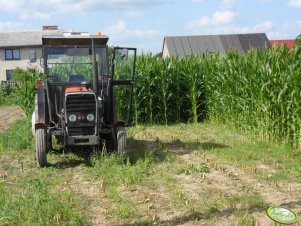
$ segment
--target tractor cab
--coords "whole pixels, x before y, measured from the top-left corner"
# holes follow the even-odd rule
[[[47,164],[47,160],[46,153],[51,147],[53,136],[61,144],[65,147],[70,147],[79,146],[100,149],[104,144],[108,150],[122,152],[126,151],[126,134],[125,127],[129,125],[129,120],[131,107],[135,69],[136,53],[136,48],[124,48],[118,47],[113,49],[112,55],[108,54],[109,50],[107,45],[108,37],[101,35],[81,35],[77,34],[72,34],[56,36],[43,36],[43,59],[41,60],[44,70],[44,80],[37,84],[37,96],[34,115],[33,113],[33,125],[36,142],[36,156],[38,161],[38,165],[42,167]],[[109,68],[109,59],[111,63],[111,68]]]

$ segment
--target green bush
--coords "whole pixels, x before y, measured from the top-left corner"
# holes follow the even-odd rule
[[[0,85],[0,105],[6,105],[13,104],[15,102],[14,97],[15,88],[13,86],[7,85]]]
[[[16,88],[17,96],[17,102],[21,107],[24,111],[27,116],[30,116],[34,110],[34,101],[36,92],[35,83],[36,80],[41,80],[42,78],[42,73],[41,73],[35,68],[29,68],[25,70],[20,68],[18,68],[13,71],[13,80],[17,82]]]

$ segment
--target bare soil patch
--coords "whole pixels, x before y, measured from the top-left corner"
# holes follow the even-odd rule
[[[19,119],[25,116],[24,112],[23,111],[20,107],[14,106],[10,106],[8,107],[0,107],[0,132],[5,130],[6,129],[14,122],[18,119]]]
[[[83,172],[80,168],[77,167],[72,169],[68,169],[69,178],[66,182],[65,186],[72,190],[75,194],[82,197],[87,202],[89,207],[88,212],[91,217],[89,221],[91,225],[110,225],[110,221],[106,219],[105,215],[108,207],[111,203],[110,199],[107,198],[105,194],[102,180],[96,180],[90,177]]]
[[[205,148],[223,148],[222,146],[209,144],[203,141],[186,143],[171,136],[167,133],[159,138],[154,131],[150,131],[135,135],[136,139],[147,141],[147,148],[152,149],[159,146],[176,156],[178,163],[174,162],[174,168],[180,167],[179,162],[183,165],[192,165],[196,166],[200,163],[206,163],[210,169],[208,173],[198,173],[190,175],[178,174],[174,171],[165,172],[173,178],[175,182],[172,186],[164,184],[161,177],[156,179],[162,182],[163,186],[169,186],[169,191],[165,189],[156,189],[156,191],[160,190],[161,202],[151,203],[160,214],[157,215],[157,222],[162,224],[181,225],[228,225],[237,224],[237,213],[244,211],[250,215],[251,220],[247,221],[255,225],[275,225],[266,215],[265,208],[260,208],[256,205],[240,206],[245,204],[239,201],[231,203],[227,203],[227,199],[232,197],[245,197],[250,195],[256,197],[268,206],[285,206],[290,208],[299,213],[301,212],[301,182],[273,181],[268,178],[260,178],[259,174],[263,170],[275,173],[274,169],[262,163],[252,169],[244,168],[234,164],[223,163],[223,160],[214,155],[208,155],[200,151],[194,151],[198,147]],[[182,203],[182,207],[186,205],[186,210],[172,203],[171,198],[167,199],[162,199],[162,197],[168,197],[172,196],[175,190],[179,193],[178,201]],[[225,200],[226,203],[211,213],[206,209],[206,205],[215,205]],[[153,193],[142,187],[139,193],[146,194]],[[128,197],[133,200],[134,194],[127,194]],[[169,217],[165,217],[168,210],[170,213]],[[153,197],[152,200],[157,200]],[[164,203],[165,205],[159,204]]]

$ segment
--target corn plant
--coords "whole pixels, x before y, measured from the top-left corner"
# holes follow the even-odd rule
[[[167,124],[183,122],[189,122],[196,123],[201,121],[205,118],[209,120],[232,125],[242,130],[250,130],[264,138],[287,142],[300,147],[301,141],[301,113],[300,109],[301,103],[301,45],[297,45],[294,49],[290,50],[284,46],[273,46],[262,51],[252,50],[244,55],[240,53],[232,51],[225,54],[206,54],[182,59],[172,58],[163,59],[149,55],[139,56],[137,62],[137,76],[134,93],[135,110],[135,123],[154,123]]]
[[[17,82],[16,88],[17,96],[17,103],[24,111],[27,117],[30,117],[34,109],[34,102],[36,91],[35,85],[35,81],[41,79],[42,75],[37,69],[33,68],[23,69],[18,68],[14,70],[13,75],[13,80]]]

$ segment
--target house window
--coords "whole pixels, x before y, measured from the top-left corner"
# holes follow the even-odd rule
[[[20,60],[20,49],[6,49],[5,52],[5,60]]]
[[[11,81],[13,76],[13,70],[6,70],[6,79],[7,81]]]

